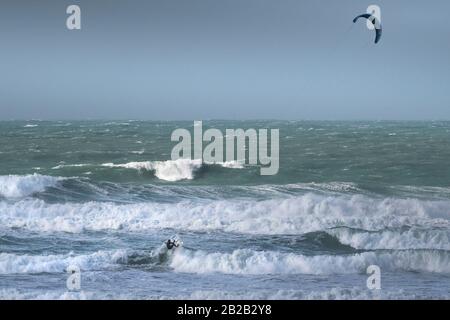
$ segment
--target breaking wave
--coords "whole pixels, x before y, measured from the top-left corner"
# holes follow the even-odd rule
[[[55,186],[65,178],[58,177],[48,176],[37,174],[31,175],[12,175],[0,176],[0,196],[7,198],[17,198],[29,196],[37,193],[45,191],[46,188]]]
[[[334,288],[327,290],[320,291],[296,290],[278,290],[272,291],[268,290],[238,291],[203,290],[193,292],[187,299],[200,300],[359,300],[390,299],[397,300],[425,298],[435,298],[433,297],[421,297],[417,295],[407,294],[402,290],[393,291],[381,290],[378,293],[371,290],[356,287],[352,288]]]
[[[118,300],[139,299],[169,300],[173,299],[182,300],[367,300],[390,299],[396,300],[427,299],[445,299],[445,297],[437,296],[423,296],[419,294],[409,294],[402,290],[393,291],[383,290],[376,292],[355,287],[353,288],[334,288],[327,290],[320,291],[294,290],[277,290],[273,291],[269,290],[234,291],[212,290],[197,290],[187,295],[145,295],[141,297],[123,292],[108,293],[110,292],[72,291],[56,290],[52,291],[5,289],[0,289],[0,299],[11,300],[103,300],[120,299]]]
[[[130,204],[119,204],[108,202],[62,203],[49,203],[35,199],[26,199],[12,203],[0,202],[0,223],[5,227],[45,231],[81,232],[85,230],[130,230],[162,229],[169,228],[196,231],[216,230],[248,234],[302,234],[339,227],[346,227],[371,231],[383,231],[387,229],[417,226],[428,228],[450,228],[450,201],[425,201],[413,199],[399,199],[395,198],[379,199],[362,196],[327,196],[312,194],[307,194],[296,197],[258,201],[254,200],[186,200],[175,203],[159,203],[149,202]],[[345,243],[345,235],[336,235]],[[443,242],[444,247],[449,242]]]
[[[272,251],[255,251],[247,249],[239,249],[229,253],[209,253],[202,251],[194,251],[183,249],[174,254],[170,266],[176,271],[190,273],[214,273],[237,274],[309,274],[320,275],[365,273],[368,266],[375,264],[384,270],[394,271],[396,270],[422,272],[450,273],[450,253],[441,251],[400,251],[385,253],[366,252],[352,255],[324,255],[308,256],[291,253],[283,253]]]
[[[155,161],[131,162],[122,164],[106,163],[101,165],[105,167],[133,169],[138,170],[154,171],[156,177],[162,180],[173,182],[183,180],[194,180],[196,172],[205,164],[199,159],[194,160],[188,159],[177,159],[179,160]],[[211,163],[207,163],[207,165],[219,165],[225,168],[239,169],[243,168],[242,162],[234,161],[227,161],[229,162]]]
[[[112,300],[117,299],[122,300],[135,299],[173,300],[171,299],[184,300],[363,300],[386,299],[400,300],[409,299],[445,299],[445,297],[437,296],[424,296],[419,294],[409,294],[401,290],[392,291],[382,290],[378,293],[371,290],[354,287],[352,288],[334,288],[322,291],[318,290],[314,291],[302,290],[277,290],[273,291],[269,290],[234,291],[212,290],[197,290],[187,295],[147,295],[135,297],[137,295],[124,292],[117,292],[113,293],[105,292],[95,292],[82,290],[78,292],[72,291],[57,290],[51,291],[30,290],[6,289],[0,289],[0,299],[11,300]]]
[[[29,274],[52,273],[65,273],[69,266],[77,266],[83,271],[94,271],[109,270],[126,266],[136,266],[136,261],[140,260],[155,266],[165,264],[176,272],[202,274],[215,273],[253,275],[276,274],[300,274],[321,275],[344,274],[365,274],[368,266],[377,264],[383,271],[396,271],[425,272],[450,274],[450,253],[446,251],[432,250],[413,250],[382,252],[367,252],[345,255],[320,255],[310,256],[293,253],[286,253],[275,251],[260,251],[248,249],[238,249],[228,253],[220,252],[210,252],[180,248],[164,259],[156,259],[157,255],[155,252],[139,256],[126,250],[100,251],[88,254],[76,255],[72,253],[61,255],[21,255],[10,253],[0,253],[0,274]]]
[[[162,180],[170,181],[172,182],[182,180],[190,180],[194,179],[195,172],[201,168],[202,164],[201,160],[179,159],[178,160],[156,161],[135,162],[131,162],[123,164],[104,163],[103,166],[110,167],[115,167],[140,170],[154,171],[156,177]]]
[[[0,274],[19,274],[58,273],[65,273],[68,267],[74,265],[85,271],[94,270],[103,270],[107,268],[112,268],[116,264],[126,260],[127,255],[125,250],[118,250],[114,251],[99,251],[91,254],[81,255],[75,255],[72,253],[65,255],[44,255],[40,256],[26,255],[20,255],[9,253],[0,253]]]
[[[431,299],[446,299],[446,296],[437,295],[435,296],[426,295],[421,292],[413,293],[408,293],[403,290],[399,290],[391,291],[384,289],[379,292],[374,291],[357,287],[351,288],[334,288],[326,290],[277,290],[273,291],[269,290],[228,291],[218,290],[198,290],[186,295],[148,295],[138,296],[134,293],[118,292],[113,293],[105,292],[95,292],[82,290],[78,292],[58,290],[50,291],[29,290],[5,289],[0,290],[0,300],[75,300],[126,300],[130,299],[137,300],[141,299],[164,300],[171,300],[175,299],[180,300],[377,300],[381,299],[398,300]]]
[[[350,246],[356,249],[376,250],[393,249],[433,249],[446,250],[450,251],[450,231],[442,229],[426,229],[417,227],[414,227],[403,230],[386,230],[378,232],[370,232],[362,230],[356,230],[348,228],[338,228],[326,231],[331,235],[337,238],[340,243],[346,245]]]

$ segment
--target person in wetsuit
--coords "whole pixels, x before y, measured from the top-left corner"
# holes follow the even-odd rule
[[[170,250],[175,247],[179,247],[179,242],[177,240],[169,239],[166,242],[167,249],[169,249]]]

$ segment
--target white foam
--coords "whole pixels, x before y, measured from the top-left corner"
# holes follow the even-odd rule
[[[145,162],[131,162],[122,164],[106,163],[102,164],[103,167],[118,168],[134,169],[139,170],[153,170],[152,162],[148,161],[143,161]]]
[[[248,274],[254,275],[261,274],[309,274],[318,275],[341,274],[364,274],[369,265],[377,265],[385,271],[393,271],[397,270],[442,273],[450,273],[450,253],[441,251],[400,251],[385,253],[366,252],[358,254],[344,256],[328,255],[308,256],[290,253],[283,253],[272,251],[255,251],[247,249],[241,249],[228,253],[209,253],[202,251],[193,251],[183,248],[174,253],[170,266],[177,272],[196,273],[201,274],[205,273]]]
[[[78,232],[85,230],[115,230],[120,229],[132,231],[139,230],[170,228],[197,231],[222,230],[220,231],[254,234],[301,234],[343,226],[367,230],[382,230],[414,225],[426,228],[450,228],[450,201],[425,201],[413,199],[375,199],[363,196],[336,196],[332,197],[313,194],[306,194],[297,197],[259,201],[253,200],[193,200],[174,203],[150,203],[118,204],[102,202],[70,203],[49,204],[37,199],[26,199],[12,203],[0,202],[0,225],[7,227],[25,228],[32,230]]]
[[[149,295],[137,296],[132,293],[122,292],[114,292],[88,291],[82,290],[78,292],[59,290],[38,290],[0,289],[0,300],[108,300],[117,299],[121,300],[136,299],[146,299],[160,300],[164,299],[191,300],[363,300],[386,299],[397,300],[410,299],[444,299],[447,297],[424,296],[413,294],[407,294],[403,290],[389,291],[384,289],[379,292],[358,287],[351,288],[334,288],[330,289],[313,291],[308,290],[265,290],[233,291],[211,290],[198,290],[186,295]]]
[[[7,198],[16,198],[25,197],[31,195],[35,193],[43,192],[48,187],[56,186],[59,181],[64,179],[60,177],[55,177],[36,174],[32,175],[12,175],[0,176],[0,195]]]
[[[242,169],[244,168],[243,161],[239,161],[231,160],[233,161],[217,162],[208,163],[206,164],[213,165],[218,165],[224,168],[237,169]]]
[[[83,255],[75,255],[71,253],[64,255],[44,255],[40,256],[26,255],[20,255],[9,253],[0,253],[0,274],[23,274],[52,273],[65,273],[68,267],[74,265],[79,267],[82,271],[91,270],[103,270],[106,268],[110,268],[115,264],[121,261],[126,261],[127,254],[125,250],[118,250],[114,251],[99,251],[91,254]]]
[[[155,172],[155,176],[162,180],[171,181],[177,181],[187,179],[189,180],[194,179],[194,175],[197,170],[201,168],[202,164],[201,160],[180,159],[176,160],[171,160],[160,162],[154,162],[153,164]]]
[[[371,290],[356,287],[352,288],[334,288],[327,290],[320,291],[302,290],[263,290],[241,291],[201,290],[193,292],[187,299],[200,300],[353,300],[396,299],[410,299],[425,298],[414,295],[407,294],[402,290],[392,291],[382,290],[378,293]],[[186,297],[179,297],[182,299],[186,299]]]
[[[329,230],[328,233],[334,236],[342,243],[350,246],[356,249],[367,249],[371,250],[388,249],[429,249],[450,250],[450,231],[437,229],[429,230],[417,228],[413,228],[405,231],[395,231],[387,230],[380,232],[371,232],[357,231],[345,228],[339,228],[337,229]]]
[[[155,171],[155,176],[162,180],[170,181],[172,182],[182,180],[191,180],[195,178],[195,174],[204,164],[209,165],[217,165],[231,169],[244,169],[243,161],[210,162],[204,162],[200,159],[176,159],[178,160],[154,161],[147,161],[123,163],[124,164],[105,163],[101,166],[113,168],[122,168],[140,170]]]
[[[196,171],[201,168],[202,164],[201,160],[179,159],[178,160],[156,161],[132,162],[121,164],[106,163],[102,166],[111,167],[115,167],[131,169],[142,170],[155,171],[155,176],[162,180],[170,181],[189,180],[193,179]]]
[[[240,169],[244,168],[242,161],[225,161],[227,162],[220,163],[221,166],[227,168]]]
[[[51,168],[54,170],[65,168],[76,167],[81,167],[92,166],[89,164],[61,164],[59,165],[58,165],[54,167]]]
[[[123,295],[119,293],[114,295],[109,294],[100,292],[74,291],[50,290],[20,290],[13,288],[9,289],[0,289],[0,300],[98,300],[121,299],[121,300],[126,299]]]

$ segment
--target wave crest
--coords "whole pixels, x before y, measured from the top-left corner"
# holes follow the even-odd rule
[[[229,253],[209,253],[202,251],[194,251],[183,249],[175,253],[170,265],[176,271],[190,273],[214,273],[237,274],[312,274],[316,275],[365,273],[369,265],[377,265],[384,270],[394,271],[396,270],[443,273],[450,273],[450,256],[448,252],[438,251],[400,251],[385,253],[366,252],[358,254],[342,256],[330,255],[307,256],[298,254],[269,251],[255,251],[247,249],[239,249]]]
[[[77,256],[71,253],[66,255],[48,255],[44,256],[20,255],[9,253],[0,253],[0,274],[24,274],[53,273],[64,273],[69,266],[74,265],[78,266],[82,270],[102,270],[106,268],[111,268],[115,264],[126,260],[127,256],[125,250],[117,250],[115,251],[99,251],[91,254],[81,255]]]
[[[6,227],[16,227],[42,231],[55,231],[78,232],[85,230],[112,230],[123,229],[127,231],[169,228],[196,231],[217,230],[248,234],[302,234],[339,227],[345,227],[375,231],[381,231],[391,228],[400,228],[414,225],[426,228],[450,228],[449,213],[450,201],[425,201],[410,199],[375,199],[363,196],[341,197],[330,197],[311,194],[296,197],[261,201],[253,200],[209,200],[183,201],[175,203],[154,203],[118,204],[107,202],[68,203],[48,204],[41,200],[22,200],[11,204],[0,201],[0,224]]]
[[[0,176],[0,196],[8,198],[17,198],[29,196],[35,193],[43,192],[46,188],[56,186],[58,182],[65,178],[48,176],[37,174],[31,175],[12,175]]]
[[[122,168],[139,170],[154,171],[156,177],[162,180],[173,182],[183,180],[190,180],[194,179],[196,173],[204,164],[209,165],[218,165],[224,168],[236,169],[240,169],[244,168],[243,164],[238,161],[232,161],[212,163],[205,163],[200,159],[176,159],[178,160],[154,161],[131,162],[122,164],[106,163],[101,165],[105,167],[116,168]]]
[[[155,176],[160,179],[172,182],[182,180],[190,180],[194,179],[194,175],[197,170],[201,168],[202,164],[201,160],[179,159],[178,160],[156,161],[132,162],[121,164],[106,163],[102,166],[111,167],[116,167],[130,169],[140,170],[155,171]]]
[[[434,228],[432,230],[414,227],[406,230],[385,230],[377,232],[370,232],[362,230],[357,230],[346,228],[338,228],[326,231],[333,236],[342,244],[350,246],[356,249],[374,250],[407,249],[431,249],[446,250],[450,251],[450,232],[447,230],[442,230]]]

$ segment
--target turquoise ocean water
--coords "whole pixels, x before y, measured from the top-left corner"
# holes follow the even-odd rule
[[[169,141],[172,130],[179,128],[193,129],[193,122],[113,121],[20,121],[0,122],[0,298],[38,299],[81,298],[169,299],[174,298],[225,299],[231,298],[272,299],[365,299],[450,298],[450,122],[358,122],[268,121],[203,121],[204,128],[280,129],[280,169],[276,176],[261,176],[259,166],[236,163],[203,164],[195,161],[169,161],[174,142]],[[81,268],[81,290],[71,292],[66,288],[67,268],[72,264]],[[381,270],[381,290],[374,292],[366,287],[368,265],[378,265]],[[185,244],[174,252],[165,252],[162,241],[176,234]]]

